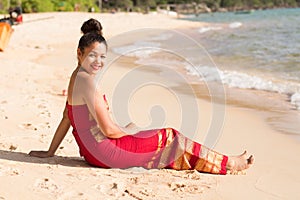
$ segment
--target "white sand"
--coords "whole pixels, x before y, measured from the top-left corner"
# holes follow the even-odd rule
[[[80,33],[79,29],[83,21],[93,17],[100,19],[104,27],[104,33],[108,38],[124,32],[141,28],[160,28],[167,29],[200,27],[203,23],[181,21],[162,15],[122,14],[58,13],[45,13],[39,14],[24,15],[24,24],[16,26],[8,47],[0,54],[1,74],[0,85],[1,89],[0,100],[0,178],[1,182],[0,193],[0,199],[152,199],[224,199],[300,199],[300,194],[297,190],[300,184],[300,176],[297,172],[300,161],[300,144],[289,137],[272,130],[264,121],[264,113],[254,110],[230,106],[226,106],[226,116],[223,132],[215,148],[226,154],[237,154],[246,149],[255,155],[255,165],[244,175],[232,176],[234,175],[220,176],[199,173],[194,171],[154,170],[145,170],[137,168],[125,170],[93,168],[89,166],[79,157],[78,148],[71,133],[67,135],[55,157],[47,159],[40,159],[27,156],[28,151],[35,149],[47,149],[60,118],[65,104],[65,97],[60,95],[67,86],[70,75],[76,64],[76,48]],[[135,122],[141,125],[147,124],[149,119],[140,110],[147,100],[146,94],[158,92],[156,87],[150,87],[145,91],[140,93],[136,98],[137,105],[130,107]],[[205,132],[209,127],[211,112],[211,104],[203,100],[198,100],[201,113],[201,121],[198,129],[199,133]],[[113,88],[123,74],[130,70],[127,65],[130,60],[113,65],[108,78],[112,80],[106,88]],[[160,97],[162,102],[176,107],[176,101],[169,102],[170,94],[162,94]],[[170,117],[164,124],[178,128],[178,118]],[[168,116],[178,116],[178,109],[168,109]],[[196,135],[195,139],[202,143],[203,135]],[[107,96],[112,98],[108,89]]]

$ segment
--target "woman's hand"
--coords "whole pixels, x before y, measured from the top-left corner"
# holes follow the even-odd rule
[[[138,126],[137,127],[135,123],[131,122],[124,127],[124,128],[126,132],[130,134],[134,134],[140,131],[140,128]]]
[[[125,128],[134,129],[134,128],[138,128],[135,123],[131,122],[125,126]]]
[[[31,156],[35,157],[44,158],[53,157],[54,155],[55,154],[51,154],[47,151],[32,151],[28,154]]]
[[[44,158],[53,157],[57,149],[61,143],[68,131],[70,127],[70,121],[68,117],[68,112],[66,106],[63,115],[63,117],[58,127],[57,128],[51,143],[49,148],[48,151],[32,151],[28,154],[31,156],[42,158]]]

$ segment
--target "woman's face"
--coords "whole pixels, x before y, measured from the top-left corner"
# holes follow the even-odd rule
[[[95,74],[99,72],[103,67],[105,63],[106,53],[106,45],[103,43],[96,42],[85,48],[83,54],[79,49],[78,52],[78,58],[82,68],[88,73],[91,74]]]

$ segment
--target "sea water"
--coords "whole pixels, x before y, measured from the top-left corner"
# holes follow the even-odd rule
[[[228,64],[222,66],[222,81],[232,87],[236,87],[270,91],[274,92],[291,94],[291,102],[296,108],[300,110],[300,18],[300,8],[295,9],[258,10],[249,14],[221,13],[203,14],[196,17],[191,17],[187,20],[211,22],[219,24],[199,28],[198,33],[203,35],[202,44],[207,48],[208,52],[217,58],[220,57],[221,62]]]
[[[198,33],[202,36],[201,42],[213,57],[218,60],[222,82],[232,88],[251,89],[258,91],[265,91],[285,95],[289,98],[283,100],[279,105],[283,108],[286,100],[291,106],[289,112],[281,111],[285,109],[278,109],[278,114],[266,120],[275,128],[283,132],[296,135],[299,140],[300,128],[299,124],[300,120],[300,19],[300,8],[288,9],[261,10],[255,11],[250,14],[221,13],[203,14],[196,17],[190,17],[186,20],[210,22],[214,24],[197,29]],[[272,105],[275,101],[272,100],[266,103]],[[298,110],[296,113],[291,110]]]
[[[286,103],[290,104],[290,109],[296,111],[296,115],[284,114],[273,119],[281,119],[281,122],[269,120],[277,129],[294,134],[300,134],[300,128],[298,124],[300,120],[300,17],[300,8],[294,8],[292,9],[258,10],[248,14],[236,14],[232,12],[201,14],[198,16],[188,16],[182,20],[209,22],[208,24],[200,27],[187,30],[180,30],[180,32],[168,31],[162,31],[157,35],[155,30],[150,36],[135,40],[119,46],[114,46],[113,51],[118,54],[136,57],[139,64],[155,63],[159,62],[172,67],[181,67],[188,76],[193,76],[197,77],[199,81],[218,81],[230,88],[236,88],[246,90],[266,91],[272,93],[286,95],[288,98]],[[167,55],[170,51],[173,56]]]

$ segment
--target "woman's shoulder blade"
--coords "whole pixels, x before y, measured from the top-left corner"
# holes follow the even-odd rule
[[[79,84],[80,83],[86,84],[90,86],[91,86],[90,84],[94,85],[94,77],[89,75],[90,74],[88,74],[84,72],[78,72],[75,78],[76,82],[77,80]]]

